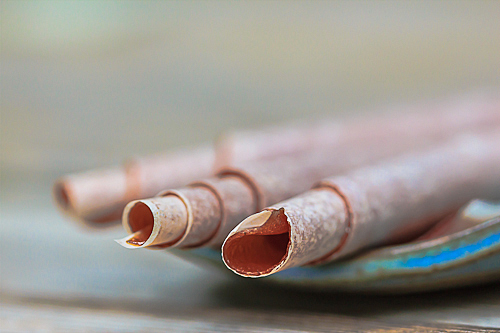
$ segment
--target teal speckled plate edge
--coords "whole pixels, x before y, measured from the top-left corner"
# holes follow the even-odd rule
[[[340,290],[371,292],[395,292],[399,293],[450,288],[456,286],[473,284],[500,278],[500,216],[478,225],[454,234],[435,239],[376,249],[355,257],[326,265],[292,268],[261,279],[273,283],[282,284],[303,289]],[[175,254],[188,259],[208,261],[229,272],[221,260],[220,251],[204,248],[189,250],[173,250]]]

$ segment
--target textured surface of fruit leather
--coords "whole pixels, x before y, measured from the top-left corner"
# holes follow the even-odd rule
[[[307,266],[289,269],[261,279],[269,282],[296,288],[316,290],[341,290],[374,293],[408,293],[426,290],[436,290],[476,284],[500,279],[500,203],[494,204],[476,200],[466,206],[451,219],[437,225],[426,234],[415,241],[403,244],[374,249],[341,261],[319,266]],[[173,252],[180,256],[200,263],[207,262],[214,264],[222,269],[227,269],[222,262],[219,251],[213,249],[204,248],[187,251],[177,250]]]

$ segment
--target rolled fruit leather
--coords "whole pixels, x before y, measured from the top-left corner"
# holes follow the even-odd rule
[[[344,125],[339,121],[329,120],[315,122],[305,125],[298,126],[298,124],[273,126],[258,130],[246,130],[236,131],[222,138],[215,149],[210,145],[149,156],[130,159],[122,166],[99,169],[68,175],[61,178],[54,185],[54,198],[59,208],[65,213],[78,219],[99,224],[115,221],[121,217],[124,207],[129,201],[153,196],[162,190],[185,185],[194,180],[210,176],[214,170],[214,165],[231,165],[299,153],[312,149],[320,145],[332,144]]]
[[[421,234],[437,221],[457,210],[468,201],[475,198],[500,199],[500,127],[487,134],[464,135],[438,147],[419,152],[407,154],[375,165],[361,168],[346,174],[325,179],[310,191],[275,205],[245,219],[227,237],[222,248],[222,256],[227,267],[237,274],[248,277],[263,277],[296,266],[326,263],[347,256],[367,247],[404,241]]]
[[[313,290],[321,292],[339,290],[360,293],[406,294],[434,290],[440,290],[485,283],[491,281],[497,281],[500,277],[500,202],[474,200],[452,215],[452,220],[448,216],[433,226],[421,237],[406,242],[371,249],[350,257],[324,265],[309,265],[291,268],[265,278],[263,282],[273,285],[279,285],[302,290]],[[221,259],[220,249],[198,248],[189,251],[174,249],[171,252],[195,263],[205,261],[222,270],[228,270]]]
[[[210,145],[149,156],[130,159],[122,166],[92,170],[87,172],[72,174],[62,177],[55,183],[53,191],[56,203],[63,212],[77,219],[99,224],[115,221],[121,217],[125,205],[132,200],[154,196],[161,190],[183,186],[194,180],[210,176],[219,167],[301,153],[324,145],[335,144],[338,136],[349,123],[335,120],[323,120],[306,124],[285,124],[267,127],[262,129],[234,131],[222,137],[218,142],[215,149]],[[479,123],[488,123],[485,119],[477,119]]]
[[[219,141],[215,150],[210,146],[188,149],[129,160],[124,166],[98,170],[66,176],[57,181],[54,187],[54,196],[60,208],[71,216],[101,225],[119,219],[126,204],[131,200],[150,197],[167,188],[182,186],[194,180],[210,176],[214,171],[214,163],[217,169],[223,166],[241,165],[247,162],[263,160],[298,154],[328,146],[337,147],[354,144],[386,135],[381,129],[386,129],[394,135],[403,135],[417,123],[430,129],[425,133],[435,139],[454,132],[498,122],[500,118],[498,111],[499,100],[495,95],[476,94],[451,99],[437,105],[431,104],[394,108],[384,116],[356,118],[340,122],[335,120],[323,120],[304,125],[296,123],[275,125],[259,130],[246,130],[233,132],[225,136]],[[406,113],[400,114],[403,109]]]
[[[223,169],[214,177],[207,180],[196,182],[184,188],[165,191],[155,198],[133,201],[126,206],[123,216],[123,226],[130,235],[116,242],[126,247],[131,248],[153,247],[158,248],[174,247],[187,248],[206,246],[219,247],[229,232],[244,218],[274,203],[284,200],[307,190],[319,180],[332,174],[340,173],[358,166],[413,149],[437,143],[473,123],[466,120],[476,117],[478,108],[463,109],[461,113],[455,104],[448,103],[449,109],[432,108],[436,116],[429,119],[429,113],[419,113],[420,118],[415,114],[391,117],[391,121],[374,122],[371,129],[367,123],[360,123],[360,127],[369,132],[370,136],[360,140],[362,131],[353,124],[353,131],[361,135],[353,136],[350,144],[334,145],[327,145],[310,153],[297,154],[272,160],[249,163],[236,167]],[[500,124],[500,113],[497,113],[496,124]],[[438,120],[439,126],[429,126]],[[409,118],[413,119],[411,125],[407,122]]]

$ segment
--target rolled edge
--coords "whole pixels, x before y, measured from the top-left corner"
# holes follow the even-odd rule
[[[122,222],[123,226],[130,235],[114,241],[126,248],[137,249],[160,244],[164,247],[175,243],[185,235],[187,227],[187,210],[182,200],[175,196],[170,196],[166,197],[132,201],[125,207],[122,218]]]
[[[282,269],[288,260],[291,252],[291,228],[286,214],[284,208],[278,209],[269,209],[250,216],[238,225],[229,235],[226,239],[222,247],[222,258],[225,264],[230,270],[239,275],[246,277],[262,277],[270,275]]]
[[[349,200],[340,188],[336,185],[326,180],[322,180],[313,187],[315,189],[322,189],[329,190],[336,194],[342,201],[344,205],[345,209],[345,217],[346,215],[344,230],[343,234],[337,246],[333,247],[331,251],[324,255],[307,263],[307,265],[317,265],[332,259],[341,252],[348,241],[348,239],[351,234],[353,227],[353,218],[354,214],[352,206]]]
[[[123,212],[122,222],[123,226],[129,235],[121,239],[114,240],[119,244],[126,248],[130,248],[132,249],[145,247],[153,243],[159,231],[159,226],[156,220],[153,212],[155,209],[149,200],[138,200],[128,203]]]
[[[204,239],[195,244],[191,244],[185,247],[186,249],[193,248],[202,247],[211,242],[217,234],[226,219],[226,211],[224,207],[224,201],[220,194],[218,189],[208,180],[194,182],[188,186],[192,188],[200,187],[206,189],[211,192],[216,199],[218,204],[218,208],[220,216],[220,218],[213,232]],[[194,218],[193,213],[190,216],[192,221]],[[185,237],[178,238],[184,241]],[[193,220],[190,226],[192,229]],[[191,206],[189,211],[192,211]],[[174,244],[180,244],[180,242]],[[187,201],[183,201],[186,203]]]
[[[255,211],[258,211],[265,207],[265,196],[261,188],[252,176],[243,170],[239,168],[235,167],[226,167],[221,169],[217,172],[217,176],[222,178],[231,176],[236,177],[247,184],[247,186],[251,189],[254,198],[255,206]]]

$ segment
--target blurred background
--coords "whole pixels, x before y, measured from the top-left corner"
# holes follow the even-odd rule
[[[212,141],[225,129],[250,127],[335,114],[343,115],[356,110],[375,110],[380,106],[500,87],[500,1],[376,1],[286,2],[40,1],[17,1],[1,0],[0,5],[0,85],[1,184],[0,215],[0,296],[15,303],[39,298],[46,302],[80,299],[106,303],[112,308],[126,298],[130,302],[158,302],[165,308],[229,305],[234,299],[220,295],[221,286],[232,283],[236,278],[201,268],[159,252],[128,251],[111,240],[124,234],[120,228],[94,232],[83,229],[57,212],[51,201],[51,183],[62,174],[121,162],[129,156],[140,155]],[[437,316],[444,319],[454,305],[450,302]],[[407,300],[400,300],[395,307],[400,311]],[[286,301],[299,304],[300,299]]]

